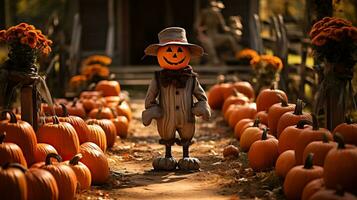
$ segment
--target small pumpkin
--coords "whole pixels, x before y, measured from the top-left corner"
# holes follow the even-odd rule
[[[345,145],[343,138],[339,133],[335,133],[334,139],[338,144],[337,148],[334,148],[329,151],[325,158],[324,167],[324,173],[323,177],[327,188],[337,189],[339,185],[346,191],[357,195],[357,175],[356,171],[357,167],[357,148],[352,145]]]
[[[354,124],[352,120],[350,117],[346,117],[346,119],[344,123],[340,124],[333,130],[333,134],[337,133],[337,132],[341,134],[343,137],[346,144],[352,144],[357,146],[357,125],[355,122]]]
[[[300,200],[309,200],[313,194],[314,195],[317,192],[324,189],[325,185],[323,179],[324,178],[318,178],[320,179],[316,179],[309,182],[305,187],[302,194],[302,199]]]
[[[257,127],[250,127],[245,130],[241,136],[240,141],[240,149],[244,152],[248,152],[252,144],[256,141],[260,140],[262,136],[263,132],[267,132],[268,131],[265,127],[263,130]],[[269,139],[274,137],[275,136],[268,135],[267,136]]]
[[[101,98],[103,96],[101,91],[84,91],[80,93],[80,99],[88,99],[97,98]]]
[[[20,164],[12,163],[8,163],[4,165],[0,171],[0,190],[1,198],[5,200],[9,199],[18,200],[25,200],[27,199],[28,191],[26,181],[25,173],[26,169],[22,166]]]
[[[30,169],[25,171],[27,172],[25,173],[28,191],[28,194],[27,199],[30,200],[37,200],[41,199],[56,200],[59,198],[59,193],[58,186],[54,177],[51,173],[43,169],[35,168],[30,168]]]
[[[169,44],[171,45],[166,45],[158,48],[157,55],[157,59],[159,64],[161,68],[172,70],[176,70],[181,69],[188,66],[189,63],[191,58],[191,54],[189,48],[185,46],[181,45]]]
[[[337,143],[335,142],[331,142],[326,134],[323,135],[323,140],[321,141],[315,141],[308,144],[305,148],[303,154],[303,159],[304,161],[309,153],[313,153],[314,155],[313,165],[323,166],[324,165],[324,161],[327,154],[331,149],[337,147]]]
[[[72,103],[71,105],[67,105],[67,111],[69,115],[77,116],[83,119],[86,118],[86,112],[82,103],[80,103],[78,98],[75,98]]]
[[[116,128],[114,124],[111,120],[107,119],[90,119],[85,122],[90,125],[91,125],[95,124],[100,126],[104,131],[106,136],[107,146],[107,148],[111,148],[115,143],[117,135],[116,130]]]
[[[239,149],[233,145],[228,145],[228,146],[224,148],[223,152],[223,156],[224,158],[231,157],[235,158],[239,157]]]
[[[277,138],[279,138],[281,133],[286,127],[290,126],[295,125],[301,120],[307,120],[312,121],[311,115],[309,113],[305,113],[302,111],[304,104],[302,100],[298,99],[296,103],[294,111],[285,112],[279,119],[277,126],[277,130],[276,135],[277,133]]]
[[[76,175],[77,180],[79,184],[78,185],[78,189],[83,190],[89,189],[91,184],[91,173],[88,167],[87,166],[80,162],[79,162],[82,158],[83,157],[82,154],[77,154],[70,160],[65,162],[66,165],[70,166]]]
[[[68,166],[62,163],[62,159],[60,155],[52,153],[51,153],[46,156],[46,161],[41,163],[37,163],[32,167],[37,168],[38,168],[46,170],[52,174],[52,175],[55,179],[58,187],[59,193],[59,199],[74,199],[75,197],[77,184],[77,180],[76,175],[72,169]],[[52,163],[52,158],[56,159],[58,163]]]
[[[63,158],[67,160],[70,159],[79,152],[79,140],[76,131],[70,123],[64,122],[60,122],[57,116],[52,117],[53,123],[48,123],[43,125],[38,129],[37,134],[39,142],[46,143],[52,145],[58,152]]]
[[[311,181],[315,179],[321,178],[323,174],[323,168],[319,166],[314,166],[312,160],[313,162],[313,154],[309,154],[306,160],[304,165],[299,165],[294,167],[288,172],[284,181],[284,193],[288,200],[299,200],[301,199],[303,190],[306,185]]]
[[[277,103],[272,105],[268,110],[268,127],[272,135],[277,136],[277,126],[280,118],[283,114],[287,112],[292,111],[295,109],[295,105],[293,104],[289,104],[282,96],[278,95],[278,96],[280,99],[281,103]]]
[[[303,153],[306,146],[310,143],[314,141],[322,141],[325,135],[328,140],[332,140],[332,136],[330,132],[327,129],[319,127],[318,121],[315,115],[311,113],[313,121],[312,119],[313,124],[312,128],[308,128],[301,132],[297,138],[294,150],[295,150],[295,154],[296,164],[298,164],[298,165],[303,163]]]
[[[113,119],[114,117],[114,116],[110,108],[108,107],[98,107],[100,108],[95,108],[91,110],[88,116],[90,117],[88,118],[97,119]]]
[[[243,94],[249,98],[251,100],[253,100],[255,98],[255,94],[254,90],[252,86],[249,82],[245,81],[237,81],[233,83],[233,87],[239,92]]]
[[[225,113],[229,106],[229,105],[234,104],[243,105],[249,102],[249,99],[244,95],[241,93],[237,92],[227,98],[224,102],[222,108],[222,112]]]
[[[35,156],[35,163],[45,161],[47,155],[51,153],[53,153],[58,154],[57,150],[51,145],[49,144],[43,143],[39,143],[36,145]]]
[[[29,167],[34,161],[34,153],[36,148],[37,140],[36,135],[32,127],[28,122],[20,120],[18,120],[13,112],[9,111],[5,111],[2,113],[9,113],[10,115],[10,120],[4,120],[0,122],[0,132],[6,132],[7,134],[5,140],[5,142],[11,142],[16,144],[20,147],[23,152],[25,158],[28,165]]]
[[[118,116],[116,112],[116,110],[112,109],[111,110],[114,116],[114,118],[110,120],[114,123],[114,124],[116,128],[117,135],[122,139],[123,139],[127,138],[129,126],[129,120],[124,116]]]
[[[261,140],[255,141],[251,146],[249,150],[248,155],[249,164],[255,172],[256,171],[265,171],[270,169],[274,166],[279,154],[278,153],[278,140],[274,138],[272,138],[268,139],[267,134],[267,129],[262,133]]]
[[[228,88],[232,86],[231,85],[230,83],[218,83],[214,85],[208,90],[207,96],[208,100],[208,103],[211,109],[221,109],[225,99],[223,95],[223,91]]]
[[[230,127],[234,128],[234,127],[241,119],[248,118],[252,118],[252,120],[257,112],[256,108],[256,104],[252,103],[248,103],[250,104],[240,105],[233,111],[232,112],[228,119],[228,123],[230,126]]]
[[[121,90],[119,82],[114,80],[100,80],[95,87],[96,92],[97,91],[101,91],[104,97],[105,96],[118,96]]]
[[[245,129],[251,126],[253,126],[254,122],[254,120],[249,118],[246,118],[241,120],[235,125],[234,130],[234,135],[237,140],[239,140],[241,135]]]
[[[6,133],[4,132],[2,133],[0,133],[0,166],[3,165],[8,162],[13,163],[19,163],[24,166],[27,167],[27,164],[25,158],[21,149],[19,146],[13,143],[5,143],[4,140],[6,136]]]
[[[285,178],[290,169],[292,169],[295,165],[295,152],[292,150],[287,150],[280,154],[276,162],[275,167],[275,171],[276,175],[280,177]]]
[[[259,111],[259,113],[258,111],[254,117],[254,119],[259,118],[261,123],[265,125],[268,125],[268,115],[267,111]]]
[[[123,116],[127,117],[127,118],[130,122],[132,119],[132,113],[129,103],[126,101],[120,101],[118,105],[114,108],[116,108],[117,115],[119,116]]]
[[[88,142],[90,142],[94,143],[99,146],[102,151],[105,152],[107,148],[107,141],[106,136],[104,131],[99,125],[95,124],[91,125],[88,125],[89,132],[88,135]]]
[[[258,95],[256,101],[257,107],[257,111],[268,111],[269,108],[273,105],[277,103],[281,102],[280,97],[280,96],[286,101],[288,101],[288,99],[284,91],[278,89],[274,89],[273,85],[270,89],[263,89]]]
[[[98,108],[104,105],[104,101],[100,98],[98,98],[92,97],[94,98],[82,99],[81,100],[81,101],[86,112],[87,113],[88,113],[93,109]]]
[[[105,155],[99,148],[100,147],[92,147],[94,146],[98,146],[93,143],[89,142],[88,142],[81,145],[81,151],[80,151],[83,156],[81,160],[82,163],[86,165],[89,169],[91,173],[92,180],[92,184],[99,185],[106,183],[107,180],[109,176],[109,166],[108,161]]]

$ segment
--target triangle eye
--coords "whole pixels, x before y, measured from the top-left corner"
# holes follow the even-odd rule
[[[169,48],[165,51],[168,52],[172,52],[172,51],[171,47],[167,47]]]
[[[180,46],[178,49],[178,52],[183,52],[182,48]]]

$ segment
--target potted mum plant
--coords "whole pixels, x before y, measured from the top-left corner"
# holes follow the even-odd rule
[[[351,22],[343,19],[331,17],[325,17],[314,24],[309,34],[310,35],[313,51],[317,61],[323,63],[323,74],[322,81],[319,86],[314,107],[314,112],[317,114],[323,107],[325,112],[327,128],[331,130],[338,124],[342,123],[347,110],[347,103],[350,96],[354,105],[354,102],[351,81],[353,77],[353,69],[357,59],[357,28],[353,26]]]

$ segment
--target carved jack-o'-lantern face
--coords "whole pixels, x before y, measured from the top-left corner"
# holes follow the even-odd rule
[[[157,57],[159,64],[162,68],[173,70],[177,70],[183,68],[187,66],[190,60],[191,56],[189,48],[185,46],[177,45],[167,45],[159,48],[157,53]]]

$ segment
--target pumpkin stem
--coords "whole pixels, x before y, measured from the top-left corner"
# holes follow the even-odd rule
[[[304,106],[304,102],[300,99],[297,99],[297,100],[294,112],[295,115],[302,115],[302,110]]]
[[[323,143],[329,143],[329,139],[326,133],[323,133],[322,138],[323,138],[322,142],[323,140]]]
[[[309,153],[305,161],[304,165],[304,169],[312,169],[313,167],[313,153]]]
[[[253,127],[259,127],[260,121],[259,117],[257,118],[256,118],[252,126]]]
[[[300,129],[303,129],[305,125],[312,125],[312,122],[308,120],[302,119],[304,120],[300,120],[297,124],[296,127]]]
[[[348,125],[353,124],[353,120],[352,120],[351,116],[346,115],[345,118],[345,123],[350,124]]]
[[[1,145],[4,141],[6,136],[6,132],[2,132],[1,134],[0,132],[0,143]]]
[[[54,124],[59,124],[60,122],[59,123],[59,119],[55,114],[53,117],[52,115],[53,123]]]
[[[270,86],[270,90],[275,90],[276,88],[276,84],[274,83],[273,82]]]
[[[18,163],[13,163],[7,162],[3,165],[3,169],[14,168],[16,168],[20,170],[24,173],[26,173],[27,169],[25,167]]]
[[[77,97],[73,99],[72,107],[75,107],[78,101],[78,98]]]
[[[233,93],[235,97],[238,97],[240,93],[239,92],[236,88],[233,87]]]
[[[114,116],[114,118],[117,118],[118,116],[117,111],[113,108],[111,107],[110,109],[112,113]]]
[[[287,107],[288,106],[288,102],[285,100],[281,94],[277,93],[277,95],[281,102],[281,107]]]
[[[6,119],[6,113],[9,113],[10,117],[9,123],[17,123],[17,119],[16,116],[11,110],[7,109],[5,110],[3,110],[1,114],[2,115],[4,116],[4,119]]]
[[[313,130],[318,130],[319,129],[319,125],[316,115],[312,113],[311,116],[312,116],[312,120]]]
[[[69,162],[69,164],[74,165],[78,165],[79,160],[82,159],[83,155],[80,153],[78,154],[76,154]]]
[[[267,134],[267,133],[269,129],[268,128],[264,128],[263,131],[261,140],[267,140],[268,139]]]
[[[338,147],[336,148],[341,149],[345,149],[345,144],[344,139],[342,135],[340,133],[336,132],[333,136],[334,141],[338,143]]]
[[[48,154],[47,154],[45,162],[45,165],[52,165],[52,163],[51,158],[55,158],[58,162],[62,162],[62,157],[59,155],[55,153],[50,153]]]
[[[64,118],[65,117],[69,117],[68,109],[67,108],[65,104],[61,103],[60,105],[62,109],[63,113]]]
[[[97,119],[101,119],[101,115],[103,107],[101,105],[98,109],[98,113],[97,111],[96,117]]]

